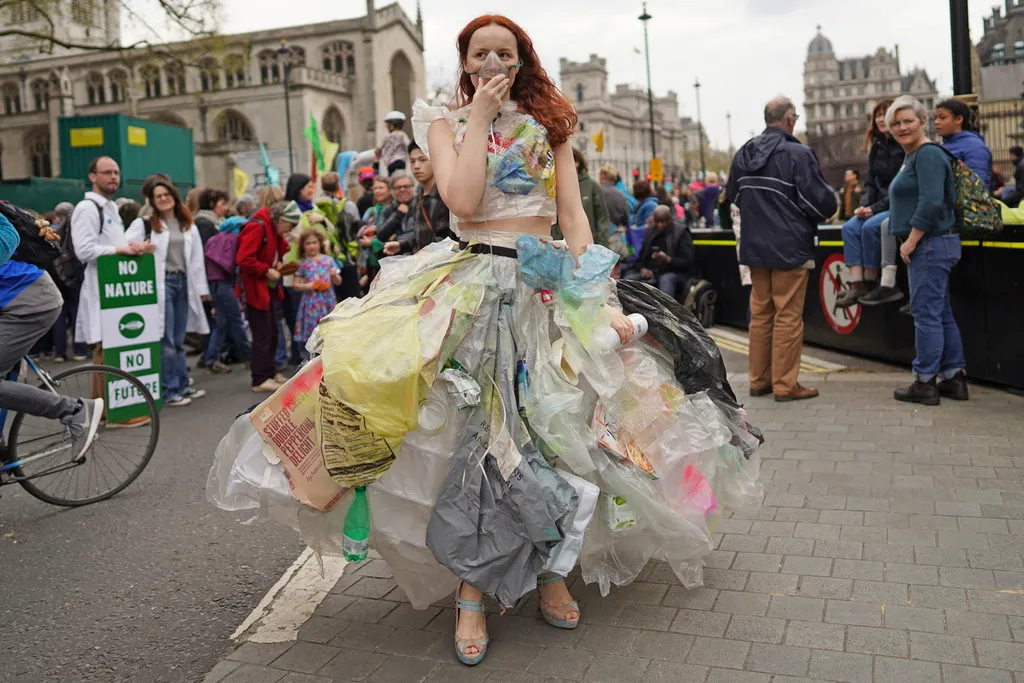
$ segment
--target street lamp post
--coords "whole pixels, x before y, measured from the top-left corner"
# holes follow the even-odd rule
[[[700,100],[700,89],[701,85],[698,77],[695,81],[694,87],[696,92],[696,97],[698,121],[698,141],[700,153],[702,180],[706,179],[706,168],[704,150],[704,138],[701,113]]]
[[[953,70],[954,94],[959,95],[972,93],[971,53],[973,49],[968,31],[969,23],[968,0],[950,0],[950,18]]]
[[[646,2],[643,3],[643,14],[638,18],[642,23],[644,28],[645,54],[648,88],[649,119],[650,129],[651,159],[657,158],[655,134],[653,106],[653,96],[651,82],[651,77],[649,51],[648,30],[647,23],[652,17],[648,13],[646,7]]]
[[[290,52],[285,40],[281,40],[281,46],[278,51],[283,70],[287,136],[289,157],[289,174],[294,175],[294,167],[292,129],[290,114],[290,102],[289,81],[291,66]]]

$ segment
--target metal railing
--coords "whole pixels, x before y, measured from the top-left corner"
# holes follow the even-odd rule
[[[980,102],[979,107],[979,121],[981,132],[992,153],[994,168],[1008,181],[1012,180],[1014,167],[1009,152],[1010,147],[1017,145],[1024,146],[1024,100],[1006,100],[993,102]]]

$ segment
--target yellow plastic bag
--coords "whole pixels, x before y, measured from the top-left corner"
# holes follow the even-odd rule
[[[420,376],[422,361],[417,325],[422,301],[408,301],[371,307],[354,317],[330,319],[318,327],[323,340],[324,385],[331,396],[347,405],[364,418],[369,429],[383,438],[400,438],[417,427],[417,414],[420,401]]]
[[[330,396],[346,405],[365,419],[367,428],[379,437],[387,439],[397,448],[405,434],[417,428],[419,407],[425,387],[420,381],[424,363],[420,324],[423,307],[456,266],[465,261],[471,254],[464,252],[443,263],[410,273],[401,286],[397,283],[363,300],[361,306],[345,308],[340,306],[319,325],[318,330],[323,340],[324,385]]]

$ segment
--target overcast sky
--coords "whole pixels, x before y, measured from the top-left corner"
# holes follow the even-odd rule
[[[938,0],[649,0],[651,71],[654,93],[659,96],[671,89],[679,93],[680,115],[697,117],[693,81],[700,77],[702,119],[714,146],[728,147],[727,112],[732,112],[732,139],[737,146],[763,128],[762,109],[766,101],[780,92],[793,98],[803,115],[802,71],[808,45],[819,23],[840,58],[862,56],[899,44],[903,71],[919,64],[937,81],[940,94],[952,93],[948,3]],[[643,50],[642,3],[636,0],[519,0],[498,3],[422,0],[428,85],[453,76],[458,60],[454,45],[458,31],[475,16],[492,11],[506,14],[526,29],[533,39],[543,64],[557,81],[560,56],[581,62],[594,52],[607,59],[610,89],[622,81],[645,86],[644,58],[634,53],[634,47]],[[364,0],[305,0],[292,13],[260,11],[262,3],[249,0],[224,0],[222,32],[231,33],[364,15]],[[980,40],[983,16],[991,15],[991,2],[975,0],[971,4],[971,34],[973,42]],[[409,17],[415,17],[416,0],[399,0]],[[285,6],[275,3],[267,8],[281,9]]]

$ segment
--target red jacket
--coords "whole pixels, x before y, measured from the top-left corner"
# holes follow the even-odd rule
[[[275,301],[283,300],[283,294],[280,282],[272,291],[267,282],[266,274],[288,251],[288,245],[284,238],[277,233],[271,221],[270,209],[264,207],[254,214],[239,235],[236,261],[240,271],[240,278],[248,305],[260,310],[268,310],[272,295]]]

